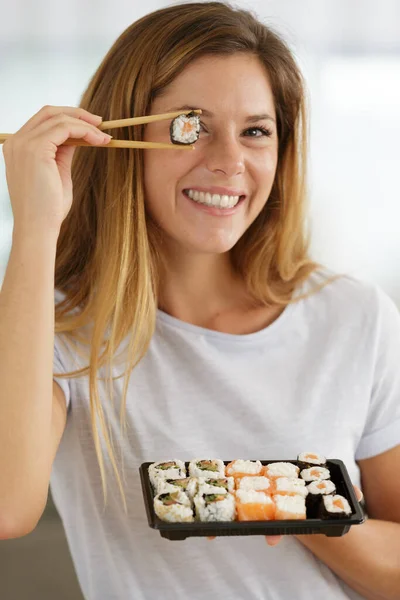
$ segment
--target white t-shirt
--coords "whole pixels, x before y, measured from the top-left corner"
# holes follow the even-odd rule
[[[148,526],[138,471],[141,462],[199,457],[222,458],[294,459],[300,451],[314,451],[345,462],[354,484],[361,484],[356,460],[376,456],[400,443],[400,316],[395,304],[376,286],[345,276],[308,298],[288,306],[277,320],[259,332],[243,335],[222,333],[191,325],[158,310],[156,330],[146,356],[132,372],[127,395],[128,434],[123,443],[128,515],[123,512],[111,466],[106,460],[110,504],[104,511],[101,480],[92,438],[87,378],[59,380],[68,402],[68,419],[51,475],[51,491],[62,519],[80,585],[86,600],[169,600],[225,598],[232,600],[306,600],[315,599],[340,600],[361,598],[295,538],[286,535],[277,547],[268,547],[263,536],[221,537],[212,542],[204,538],[188,538],[182,542],[166,540]],[[67,350],[56,335],[54,370],[61,372],[85,365],[71,349]],[[119,440],[119,406],[124,378],[115,381],[115,413],[104,400],[114,439]],[[101,397],[106,395],[106,382],[99,381]]]

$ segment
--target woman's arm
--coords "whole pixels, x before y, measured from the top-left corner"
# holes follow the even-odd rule
[[[295,537],[301,542],[351,587],[368,600],[400,600],[400,479],[399,475],[400,455],[400,445],[375,457],[359,461],[364,495],[367,509],[370,519],[362,525],[353,526],[345,536],[336,538],[329,538],[323,535],[304,535]]]

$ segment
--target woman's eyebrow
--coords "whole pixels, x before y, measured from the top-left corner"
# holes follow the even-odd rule
[[[216,116],[211,112],[198,106],[182,105],[183,106],[173,107],[166,112],[173,112],[182,110],[183,111],[189,111],[197,109],[201,109],[203,115],[210,118]],[[254,122],[262,120],[269,120],[275,123],[275,119],[267,113],[262,113],[264,114],[260,114],[252,115],[245,118],[246,122]]]

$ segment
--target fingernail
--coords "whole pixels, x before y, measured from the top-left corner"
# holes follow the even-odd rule
[[[95,118],[101,121],[103,120],[102,116],[98,115],[93,115]]]

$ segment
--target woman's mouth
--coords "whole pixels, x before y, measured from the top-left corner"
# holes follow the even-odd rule
[[[245,196],[221,194],[218,194],[189,189],[183,190],[183,194],[195,202],[206,207],[223,210],[227,210],[235,208],[240,203],[244,200]]]

